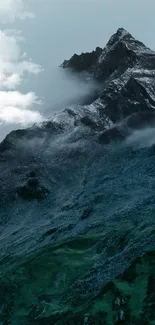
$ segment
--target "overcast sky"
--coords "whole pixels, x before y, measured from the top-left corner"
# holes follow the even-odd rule
[[[155,48],[155,40],[154,36],[155,30],[155,1],[153,0],[96,0],[28,0],[27,2],[31,11],[35,13],[36,19],[25,23],[17,24],[16,22],[16,26],[22,29],[27,41],[27,45],[32,54],[36,58],[43,64],[51,62],[51,58],[54,64],[59,64],[65,57],[69,57],[75,52],[91,50],[98,45],[103,47],[111,35],[115,32],[117,28],[121,27],[125,28],[150,46]]]
[[[123,27],[154,50],[155,48],[155,1],[153,0],[83,0],[0,0],[0,99],[0,116],[1,130],[5,128],[5,132],[20,125],[23,126],[34,121],[40,121],[45,117],[40,114],[44,112],[46,107],[51,107],[52,113],[52,103],[65,95],[70,87],[70,83],[65,87],[66,80],[62,81],[63,76],[56,68],[63,60],[68,58],[73,54],[92,50],[97,46],[104,47],[109,38],[119,27]],[[42,104],[37,104],[42,98]]]

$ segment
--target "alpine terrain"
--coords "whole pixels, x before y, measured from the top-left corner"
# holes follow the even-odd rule
[[[0,143],[0,325],[111,325],[115,324],[138,325],[155,325],[155,150],[155,53],[121,27],[110,39],[105,48],[97,48],[91,53],[74,54],[71,59],[64,61],[59,67],[79,76],[79,80],[88,84],[94,82],[97,86],[83,104],[70,105],[44,122],[22,130],[13,131]]]

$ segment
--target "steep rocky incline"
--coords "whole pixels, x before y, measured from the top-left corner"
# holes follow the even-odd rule
[[[80,55],[75,55],[69,60],[63,62],[62,67],[66,69],[71,69],[76,73],[85,72],[84,77],[88,76],[86,82],[94,80],[98,83],[98,87],[99,91],[98,98],[89,105],[80,105],[66,108],[63,112],[59,112],[49,120],[39,125],[35,125],[27,129],[14,131],[7,135],[0,145],[0,161],[5,163],[11,159],[16,160],[16,152],[20,150],[21,160],[28,159],[27,147],[23,150],[23,143],[29,143],[29,147],[32,147],[34,143],[40,155],[50,150],[51,146],[56,147],[59,138],[61,139],[60,144],[60,150],[62,146],[62,140],[68,146],[74,146],[81,141],[93,141],[99,144],[107,144],[112,141],[119,141],[124,139],[131,134],[134,129],[138,129],[144,126],[154,126],[155,122],[155,52],[147,48],[144,44],[137,40],[128,32],[121,28],[111,37],[104,49],[98,48],[91,53],[83,53]],[[48,192],[48,188],[44,190],[42,195],[43,184],[35,188],[29,187],[29,179],[21,185],[21,189],[17,192],[22,196],[26,196],[25,192],[30,190],[30,196],[35,197],[38,195],[43,196]],[[2,180],[1,187],[2,193],[0,197],[0,201],[5,202],[10,199],[5,185],[5,181]],[[17,190],[12,188],[12,192]]]
[[[133,114],[139,114],[145,115],[145,119],[140,119],[140,125],[143,120],[150,121],[152,120],[152,114],[154,114],[155,102],[155,52],[146,47],[143,43],[137,40],[129,33],[123,29],[121,27],[110,39],[106,46],[98,58],[93,61],[92,65],[88,70],[85,64],[83,67],[84,71],[90,72],[90,79],[94,79],[98,81],[100,85],[100,96],[94,103],[94,107],[97,107],[104,127],[104,120],[109,120],[109,125],[119,122]],[[77,72],[77,68],[78,60],[83,57],[83,54],[78,56],[76,63],[71,59],[67,65],[63,65],[63,67],[71,68]],[[137,122],[137,115],[135,117]],[[134,123],[134,118],[132,120]]]
[[[134,38],[125,29],[119,29],[111,38],[104,49],[97,48],[91,53],[76,55],[62,64],[62,68],[70,69],[88,83],[94,81],[97,88],[95,100],[88,104],[71,106],[56,114],[49,120],[26,129],[14,131],[7,135],[0,145],[0,301],[0,324],[35,325],[93,325],[136,324],[153,325],[155,317],[154,307],[155,297],[155,220],[154,216],[155,202],[155,170],[154,165],[155,143],[154,139],[155,113],[155,53]],[[133,138],[140,142],[136,145],[132,145]]]
[[[99,47],[97,47],[94,51],[86,53],[82,53],[81,55],[74,54],[70,60],[65,60],[62,64],[61,66],[64,68],[69,68],[74,70],[77,72],[88,71],[90,70],[91,72],[92,67],[94,64],[99,58],[102,52],[102,49]]]

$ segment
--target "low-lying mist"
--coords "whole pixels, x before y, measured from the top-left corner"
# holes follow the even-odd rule
[[[131,135],[125,140],[125,144],[129,146],[133,146],[133,147],[141,149],[142,148],[148,148],[155,144],[155,127],[147,127],[142,129],[133,131]]]
[[[50,103],[47,108],[45,107],[44,113],[46,117],[50,117],[54,113],[59,112],[67,107],[66,106],[82,104],[89,104],[94,100],[96,95],[99,90],[99,85],[94,81],[93,81],[89,75],[85,73],[81,74],[76,74],[71,71],[65,70],[59,67],[56,67],[51,70],[51,76],[48,82],[46,91],[47,91],[48,102]]]
[[[37,103],[32,105],[29,108],[29,112],[33,111],[36,112],[36,115],[34,113],[34,122],[32,119],[31,123],[27,118],[25,113],[25,118],[26,119],[22,118],[22,123],[17,122],[20,120],[14,119],[12,123],[12,119],[5,121],[1,121],[0,141],[4,140],[3,139],[10,131],[21,128],[25,128],[34,124],[38,122],[38,119],[35,120],[35,116],[42,116],[42,120],[50,119],[55,113],[62,111],[66,108],[73,105],[85,104],[89,104],[95,100],[98,95],[99,91],[99,85],[94,81],[91,78],[88,74],[76,74],[69,71],[65,70],[60,67],[55,67],[50,70],[50,76],[46,79],[45,77],[47,74],[43,72],[40,76],[43,89],[42,93],[44,96],[44,98],[40,97],[40,95],[37,91],[38,98],[42,100],[39,102],[39,106]]]

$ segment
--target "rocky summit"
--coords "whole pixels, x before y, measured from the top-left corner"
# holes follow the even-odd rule
[[[42,123],[23,130],[12,131],[0,144],[0,308],[0,324],[5,325],[105,325],[122,324],[131,325],[136,324],[153,325],[155,321],[155,176],[154,160],[155,154],[155,53],[121,27],[110,39],[104,49],[98,47],[91,53],[74,54],[70,60],[65,60],[60,69],[66,69],[88,85],[94,81],[95,93],[81,105],[71,105]]]

